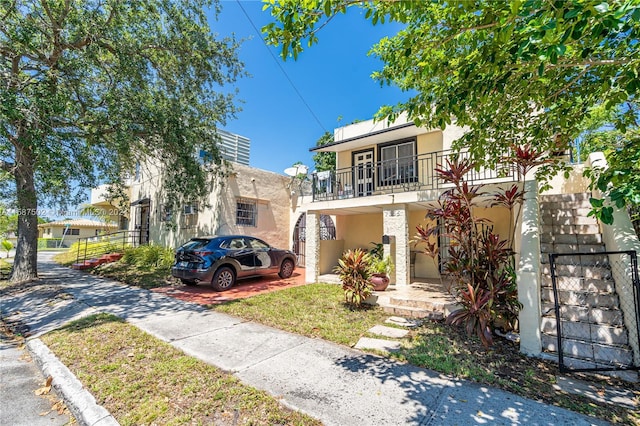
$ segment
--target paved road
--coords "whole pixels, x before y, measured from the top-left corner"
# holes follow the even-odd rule
[[[108,280],[60,267],[48,261],[49,253],[43,253],[41,267],[42,284],[33,290],[5,295],[2,301],[3,314],[28,325],[34,336],[58,327],[72,319],[98,312],[113,313],[189,354],[234,374],[245,383],[275,395],[286,405],[305,412],[329,425],[472,425],[481,424],[582,425],[607,423],[566,410],[526,399],[504,391],[442,376],[437,373],[357,351],[325,341],[292,334],[208,310],[194,304],[173,299],[164,295],[122,285]]]
[[[52,388],[48,395],[40,396],[34,395],[36,390],[42,388],[46,380],[32,360],[25,349],[19,347],[18,342],[0,333],[0,425],[22,425],[29,426],[62,425],[69,423],[70,417],[66,414],[60,414],[51,408],[53,404],[61,399]]]

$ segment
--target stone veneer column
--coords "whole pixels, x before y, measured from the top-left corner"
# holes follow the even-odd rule
[[[518,265],[517,280],[518,297],[523,306],[519,314],[520,342],[520,351],[525,354],[534,355],[541,354],[542,346],[540,326],[541,318],[541,288],[539,220],[539,209],[537,183],[534,179],[525,182],[524,187],[526,191],[522,208],[522,218],[520,252],[520,260]]]
[[[383,209],[383,234],[394,237],[395,241],[395,258],[393,259],[395,268],[395,285],[398,286],[410,285],[410,252],[408,226],[408,222],[409,210],[406,204],[386,206]]]
[[[308,211],[306,214],[305,245],[305,283],[317,283],[319,278],[320,252],[320,213]]]

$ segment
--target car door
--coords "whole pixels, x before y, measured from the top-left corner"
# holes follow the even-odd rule
[[[274,261],[271,254],[271,247],[265,242],[255,238],[248,238],[250,244],[254,252],[255,274],[267,274],[272,273],[274,269],[277,269],[277,266]]]
[[[238,269],[237,272],[238,277],[253,275],[255,272],[255,258],[254,251],[245,237],[234,237],[229,239],[225,245],[225,249],[227,250],[227,257],[234,260]]]

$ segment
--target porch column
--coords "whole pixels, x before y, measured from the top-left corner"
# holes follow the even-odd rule
[[[319,278],[320,252],[320,213],[309,211],[306,214],[305,245],[305,283],[317,283]]]
[[[410,255],[408,221],[409,214],[408,205],[404,204],[397,204],[383,207],[383,234],[394,237],[395,243],[395,251],[392,255],[395,268],[395,272],[390,280],[394,283],[393,276],[395,274],[395,286],[405,286],[410,284]]]
[[[534,179],[525,182],[524,187],[526,191],[523,202],[520,251],[520,258],[518,266],[517,281],[518,297],[523,306],[519,314],[520,342],[520,352],[530,355],[536,355],[542,352],[541,331],[541,275],[540,264],[539,209],[537,183]]]

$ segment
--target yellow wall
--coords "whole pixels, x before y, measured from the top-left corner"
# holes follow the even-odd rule
[[[372,242],[382,242],[383,229],[382,214],[363,214],[361,215],[345,215],[336,217],[336,225],[337,239],[344,239],[344,250],[359,248],[368,249],[372,247]]]
[[[344,240],[320,240],[320,259],[319,274],[328,274],[333,273],[333,268],[338,265],[338,260],[342,255],[344,251]]]
[[[417,140],[417,155],[425,153],[435,152],[443,150],[443,133],[439,131],[418,135]]]

